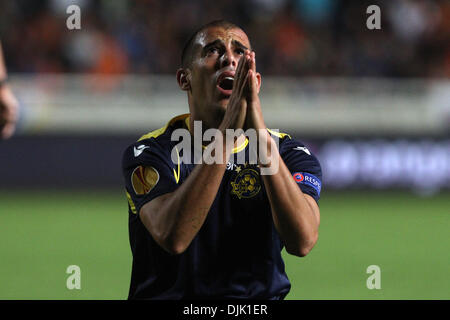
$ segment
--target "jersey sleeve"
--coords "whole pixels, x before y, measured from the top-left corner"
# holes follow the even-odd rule
[[[175,191],[178,186],[178,182],[175,169],[176,165],[171,161],[170,151],[167,150],[153,139],[140,141],[128,147],[123,154],[122,166],[126,189],[130,210],[134,213],[138,213],[144,204],[161,195]]]
[[[292,177],[296,181],[302,192],[311,196],[318,202],[320,196],[322,185],[322,172],[320,164],[317,158],[300,142],[294,139],[286,138],[280,144],[280,154],[287,167],[291,173]]]

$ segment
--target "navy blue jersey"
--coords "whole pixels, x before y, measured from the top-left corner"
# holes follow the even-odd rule
[[[144,136],[126,149],[123,159],[123,170],[129,209],[129,237],[133,260],[129,299],[198,299],[231,298],[282,299],[289,293],[290,286],[281,254],[283,244],[274,226],[269,202],[258,166],[236,161],[240,152],[246,152],[245,157],[249,160],[247,143],[235,148],[214,201],[203,225],[185,252],[173,256],[157,244],[141,221],[138,213],[144,204],[161,195],[175,191],[188,177],[196,165],[183,163],[181,156],[176,162],[172,162],[171,151],[180,141],[171,141],[171,133],[178,128],[187,128],[189,114],[173,118],[165,127]],[[269,131],[279,137],[279,150],[281,156],[301,190],[318,201],[320,196],[321,182],[321,169],[318,161],[303,144],[287,135]]]

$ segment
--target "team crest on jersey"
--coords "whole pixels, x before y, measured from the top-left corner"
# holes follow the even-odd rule
[[[255,169],[246,168],[239,172],[235,179],[231,184],[232,188],[231,193],[235,195],[240,199],[245,198],[251,198],[258,194],[261,188],[260,178],[258,173]]]
[[[132,185],[134,190],[137,195],[143,195],[148,193],[158,183],[159,179],[159,174],[157,170],[152,167],[139,166],[134,169],[131,179]]]

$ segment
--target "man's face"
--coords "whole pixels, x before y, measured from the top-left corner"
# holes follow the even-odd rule
[[[190,86],[190,100],[191,106],[196,114],[196,118],[205,121],[207,126],[213,127],[217,127],[222,119],[232,92],[235,71],[237,67],[239,60],[243,55],[246,49],[250,49],[250,44],[247,36],[242,30],[237,28],[227,29],[220,27],[211,27],[200,33],[196,38],[193,46],[192,55],[192,62],[190,68],[191,73]]]

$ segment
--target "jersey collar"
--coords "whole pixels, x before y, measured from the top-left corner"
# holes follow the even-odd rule
[[[247,146],[249,142],[247,136],[245,140],[241,145],[240,145],[232,149],[231,153],[237,153],[245,149]],[[190,115],[189,113],[185,119],[185,124],[186,128],[190,131]],[[206,147],[206,146],[202,146],[204,150]]]

